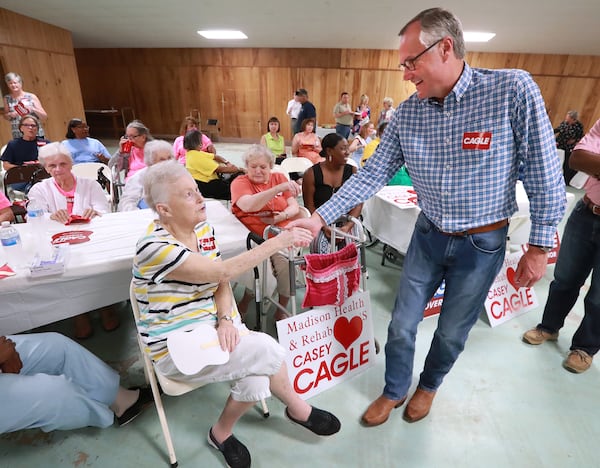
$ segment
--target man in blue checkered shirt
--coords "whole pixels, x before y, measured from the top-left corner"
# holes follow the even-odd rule
[[[469,332],[483,307],[486,295],[503,263],[509,217],[517,210],[515,188],[520,166],[524,185],[530,201],[531,222],[530,247],[518,264],[514,280],[522,287],[530,287],[543,276],[556,227],[565,212],[566,196],[552,130],[540,91],[529,74],[520,70],[488,70],[471,68],[464,60],[465,48],[460,21],[450,12],[436,8],[422,11],[400,31],[399,57],[405,78],[415,84],[416,92],[399,106],[389,124],[376,152],[363,169],[346,182],[332,199],[306,220],[292,223],[311,229],[315,235],[323,224],[329,224],[352,207],[374,195],[405,163],[417,194],[421,211],[405,259],[388,333],[384,390],[361,417],[364,425],[373,426],[384,423],[393,409],[403,405],[411,384],[416,332],[426,304],[444,279],[445,295],[438,323],[417,389],[404,410],[404,419],[412,423],[427,416],[437,389],[463,349]]]

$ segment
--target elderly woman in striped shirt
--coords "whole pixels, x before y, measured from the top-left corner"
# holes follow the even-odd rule
[[[208,443],[222,452],[229,466],[250,467],[250,455],[247,449],[232,433],[234,424],[256,401],[269,396],[271,391],[287,406],[285,413],[289,419],[319,435],[330,435],[340,430],[340,421],[330,413],[310,406],[297,395],[291,386],[284,361],[285,350],[271,337],[263,333],[249,331],[242,323],[229,284],[230,280],[263,261],[281,249],[308,245],[312,235],[304,229],[287,230],[257,247],[233,258],[222,261],[212,227],[206,221],[205,203],[194,180],[184,167],[172,160],[156,164],[147,170],[144,180],[145,201],[158,215],[138,242],[133,269],[135,295],[140,307],[139,331],[155,364],[157,371],[173,379],[207,383],[222,381],[231,381],[231,392],[221,416],[208,432]],[[208,365],[194,375],[184,375],[176,367],[167,349],[166,338],[176,330],[192,330],[202,323],[215,326],[220,347],[230,353],[228,362],[218,365]]]

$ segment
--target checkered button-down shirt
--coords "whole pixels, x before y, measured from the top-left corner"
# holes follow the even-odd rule
[[[489,224],[508,218],[517,211],[515,185],[520,172],[529,199],[532,225],[529,243],[552,247],[556,226],[564,214],[566,201],[564,184],[552,129],[539,88],[528,73],[521,70],[496,70],[474,69],[465,64],[463,72],[450,94],[441,102],[429,99],[420,100],[415,93],[399,106],[388,126],[376,152],[363,169],[345,183],[333,198],[317,211],[329,224],[341,213],[345,213],[358,203],[371,197],[387,183],[402,165],[406,164],[418,196],[419,206],[440,231],[457,232]]]

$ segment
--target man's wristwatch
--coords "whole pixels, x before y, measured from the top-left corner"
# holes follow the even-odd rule
[[[229,321],[229,322],[233,323],[233,318],[229,315],[224,315],[218,318],[219,322],[221,320]]]
[[[551,247],[540,246],[540,245],[529,244],[529,247],[533,247],[537,248],[541,250],[545,253],[549,253],[552,249]]]

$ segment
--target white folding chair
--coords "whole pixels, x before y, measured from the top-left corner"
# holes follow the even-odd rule
[[[72,171],[77,177],[98,180],[98,175],[100,168],[104,176],[109,183],[109,187],[107,190],[107,199],[111,207],[111,211],[116,211],[116,207],[114,203],[114,192],[115,188],[112,179],[111,170],[106,164],[98,162],[89,162],[85,163],[73,164]]]
[[[281,165],[281,169],[288,173],[299,173],[303,174],[308,168],[312,167],[313,163],[309,159],[302,157],[288,157],[282,161]]]
[[[289,173],[280,166],[282,165],[274,165],[274,166],[271,170],[271,172],[275,172],[283,174],[287,179],[289,182],[290,178]]]
[[[352,158],[348,158],[346,162],[348,164],[352,166],[358,168],[356,169],[360,169],[360,165],[353,159]]]
[[[175,468],[178,464],[160,393],[158,382],[165,395],[174,396],[179,396],[203,386],[202,384],[189,382],[176,381],[155,372],[152,362],[149,356],[145,351],[145,347],[140,335],[136,332],[139,347],[143,362],[145,376],[147,381],[151,387],[155,404],[169,455],[170,467]],[[135,294],[133,280],[130,284],[130,299],[131,307],[136,325],[139,320],[140,315],[139,308]],[[269,411],[264,398],[261,403],[264,418],[269,417]]]

